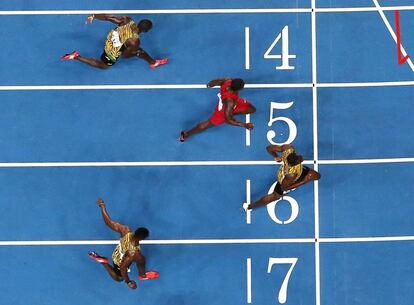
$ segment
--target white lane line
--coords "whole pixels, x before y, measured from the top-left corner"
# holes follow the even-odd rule
[[[313,151],[314,155],[313,158],[315,161],[314,168],[317,172],[318,170],[318,110],[317,65],[317,50],[316,27],[316,0],[312,0],[311,5],[312,9],[311,20],[312,66],[312,80],[313,86],[312,90],[313,132]],[[314,181],[314,223],[315,245],[314,244],[315,252],[315,304],[320,305],[320,266],[319,243],[318,241],[319,237],[319,194],[318,181]]]
[[[250,69],[250,31],[249,27],[245,27],[245,69],[248,70]]]
[[[16,10],[0,11],[0,15],[60,15],[84,15],[104,13],[109,14],[123,14],[127,15],[134,14],[247,14],[270,13],[311,13],[311,8],[273,8],[271,9],[261,8],[255,9],[153,9],[131,10],[50,10],[26,10],[22,11]],[[336,13],[359,12],[373,12],[378,10],[372,7],[340,7],[336,8],[316,8],[315,13]],[[401,5],[403,6],[386,6],[382,7],[382,11],[409,10],[414,10],[414,6]]]
[[[13,91],[36,90],[142,90],[165,89],[207,89],[205,84],[161,84],[153,85],[149,84],[147,85],[61,85],[17,86],[0,86],[0,91]],[[297,83],[285,84],[281,83],[279,84],[246,84],[245,88],[261,89],[268,88],[311,88],[312,84]]]
[[[120,10],[35,10],[17,11],[19,10],[0,11],[0,15],[78,15],[101,14],[122,14],[126,15],[137,14],[247,14],[270,13],[307,13],[312,12],[310,8],[254,8],[250,9],[164,9]]]
[[[251,281],[251,258],[247,258],[246,264],[247,286],[247,303],[250,304],[252,303],[252,291],[251,286],[252,288]]]
[[[178,240],[149,240],[141,241],[140,244],[153,245],[170,245],[193,244],[272,244],[295,243],[314,243],[314,238],[288,238],[286,239],[200,239]],[[70,240],[66,241],[0,241],[0,246],[51,246],[74,245],[114,245],[119,243],[119,240]]]
[[[177,240],[147,240],[139,242],[144,245],[169,245],[202,244],[287,244],[310,243],[316,243],[314,238],[288,238],[284,239],[199,239]],[[56,246],[79,245],[115,245],[119,243],[119,240],[67,240],[63,241],[55,240],[56,241],[49,240],[47,241],[0,241],[0,246]],[[320,243],[349,243],[372,242],[395,242],[414,241],[414,236],[384,236],[382,237],[356,237],[326,238],[321,238],[317,241]]]
[[[414,81],[396,81],[394,82],[373,82],[341,83],[319,83],[318,82],[317,87],[324,88],[337,88],[358,87],[377,87],[398,86],[414,86]]]
[[[250,205],[251,201],[251,180],[247,179],[249,180],[246,180],[246,201],[247,205]],[[246,213],[246,222],[247,224],[251,224],[251,214],[252,210],[247,210]]]
[[[387,237],[358,237],[350,238],[346,237],[342,238],[320,238],[319,242],[324,243],[350,243],[371,242],[387,242],[408,241],[414,241],[414,236],[391,236]]]
[[[321,164],[328,165],[332,164],[336,165],[349,164],[373,164],[394,163],[410,163],[414,162],[414,158],[388,158],[386,159],[361,159],[341,160],[319,160],[318,163]]]
[[[245,166],[254,165],[275,165],[279,164],[275,161],[175,161],[155,162],[149,161],[151,162],[45,162],[23,163],[0,163],[0,168],[29,167],[127,167],[134,166],[132,167],[151,166],[232,166],[247,165]],[[303,164],[313,164],[313,161],[304,161]]]
[[[397,42],[397,37],[393,29],[384,13],[383,9],[382,8],[379,4],[377,0],[372,0],[378,12],[386,26],[391,35],[395,42],[396,44]],[[414,65],[411,59],[409,57],[407,61],[407,62],[414,73]],[[401,43],[401,52],[404,57],[407,56],[407,53],[405,49]]]
[[[156,166],[240,166],[263,165],[281,165],[275,161],[168,161],[162,162],[150,161],[148,162],[50,162],[16,163],[0,163],[0,168],[25,168],[30,167],[34,168],[41,167],[133,167]],[[414,162],[414,158],[391,158],[387,159],[362,159],[340,160],[318,160],[318,164],[329,165],[358,164],[370,164],[393,163],[410,163]],[[312,165],[314,164],[313,160],[305,160],[302,164]]]
[[[142,90],[165,89],[207,89],[205,84],[159,84],[157,85],[56,85],[22,86],[0,86],[0,91],[24,91],[29,90],[33,91],[38,90]],[[361,82],[351,83],[353,82],[345,83],[319,83],[315,84],[315,87],[320,88],[341,88],[364,87],[376,87],[399,86],[414,86],[414,81],[387,81],[385,82]],[[245,88],[255,89],[290,88],[313,88],[313,83],[293,83],[289,84],[283,83],[279,84],[246,84]]]
[[[251,143],[251,132],[250,130],[246,128],[245,131],[245,138],[246,146],[249,147]],[[245,121],[246,123],[250,123],[250,114],[246,114],[246,118]]]
[[[317,8],[315,9],[316,13],[338,13],[357,12],[377,12],[377,8],[373,7],[347,7],[349,8],[343,7],[340,7],[336,8]],[[407,10],[414,10],[414,6],[386,6],[381,8],[384,11]]]

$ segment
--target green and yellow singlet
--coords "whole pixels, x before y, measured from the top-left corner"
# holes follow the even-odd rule
[[[291,153],[295,152],[294,148],[292,147],[284,151],[283,150],[282,159],[283,164],[280,167],[277,174],[277,179],[280,184],[281,184],[285,176],[289,174],[295,174],[295,178],[294,182],[296,182],[300,177],[302,173],[303,169],[302,163],[294,166],[289,165],[287,158]]]
[[[140,246],[138,245],[134,245],[133,240],[132,242],[133,237],[133,233],[129,232],[120,239],[119,243],[113,252],[112,257],[113,262],[120,267],[122,260],[123,257],[127,251],[140,251]]]
[[[135,32],[137,25],[132,19],[131,21],[124,25],[118,27],[109,32],[106,39],[105,44],[104,50],[108,57],[115,62],[121,54],[121,49],[123,45],[128,39],[132,38],[139,39],[139,34]]]

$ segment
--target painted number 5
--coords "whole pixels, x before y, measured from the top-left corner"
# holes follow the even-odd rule
[[[271,273],[273,265],[278,264],[291,264],[291,266],[288,271],[283,281],[279,291],[278,298],[278,302],[282,304],[286,303],[287,298],[288,284],[290,277],[295,266],[298,260],[298,258],[274,258],[270,257],[269,260],[267,273]]]
[[[270,107],[270,115],[268,125],[270,127],[276,122],[280,121],[284,122],[288,125],[289,129],[289,135],[288,139],[284,142],[276,142],[272,140],[276,137],[276,132],[273,130],[269,130],[267,133],[267,138],[270,143],[274,145],[279,145],[288,144],[292,143],[295,139],[297,135],[297,129],[296,125],[290,118],[284,117],[274,117],[274,111],[277,110],[282,110],[290,108],[294,103],[293,101],[286,103],[271,102]]]

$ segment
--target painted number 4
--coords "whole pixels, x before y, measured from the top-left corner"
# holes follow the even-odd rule
[[[290,59],[295,59],[297,55],[289,54],[289,27],[290,26],[286,25],[274,40],[263,56],[264,59],[281,59],[281,65],[274,67],[278,70],[292,70],[296,68],[290,64]],[[246,70],[250,69],[250,28],[246,26],[245,31],[245,68]],[[277,45],[281,40],[281,54],[272,54],[272,52]]]
[[[296,55],[290,55],[289,52],[289,27],[285,26],[282,31],[282,32],[278,34],[278,35],[271,45],[265,53],[264,56],[265,59],[279,59],[283,60],[281,65],[276,67],[277,70],[293,70],[295,66],[290,66],[289,63],[289,59],[297,58],[296,57]],[[282,40],[282,54],[276,55],[272,55],[271,53],[273,49],[280,40],[281,38]]]

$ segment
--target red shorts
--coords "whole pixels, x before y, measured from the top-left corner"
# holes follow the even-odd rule
[[[220,125],[226,122],[224,108],[223,106],[219,111],[219,104],[218,104],[215,109],[213,114],[212,115],[209,120],[213,125]],[[238,102],[233,110],[233,114],[239,114],[247,111],[247,110],[251,104],[245,100],[242,101],[244,102]]]

